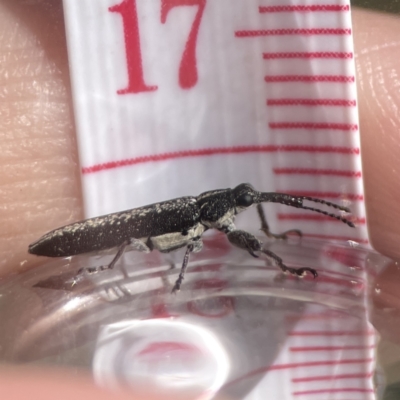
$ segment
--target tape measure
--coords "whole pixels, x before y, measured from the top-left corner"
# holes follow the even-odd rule
[[[249,182],[259,190],[284,192],[321,198],[351,206],[358,229],[350,232],[348,227],[332,220],[279,206],[268,209],[267,217],[276,232],[299,227],[306,236],[368,244],[363,192],[350,8],[349,1],[331,0],[245,0],[64,0],[68,44],[86,216],[91,217],[186,195],[195,195],[210,189],[233,187],[242,182]],[[328,349],[323,355],[328,363],[332,354]],[[361,358],[366,350],[359,348]]]

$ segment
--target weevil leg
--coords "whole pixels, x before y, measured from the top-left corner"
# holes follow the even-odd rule
[[[311,273],[314,277],[315,278],[318,276],[317,271],[314,269],[306,267],[300,268],[295,268],[286,266],[283,262],[283,260],[274,253],[272,251],[265,249],[260,250],[268,257],[273,259],[281,270],[284,272],[288,272],[294,275],[299,276],[304,276],[307,271]]]
[[[235,246],[248,251],[253,257],[258,258],[259,256],[254,252],[262,250],[262,242],[253,235],[245,231],[241,230],[234,230],[227,233],[228,240]]]
[[[121,244],[115,256],[109,264],[100,266],[93,267],[83,268],[78,271],[78,275],[86,272],[87,273],[91,274],[106,270],[112,270],[119,259],[120,259],[124,252],[127,246],[131,246],[135,251],[146,252],[150,252],[150,248],[142,241],[138,239],[133,238],[126,241]]]
[[[194,244],[189,244],[186,249],[186,251],[184,256],[180,273],[177,280],[176,281],[171,292],[175,293],[179,291],[181,286],[184,279],[184,276],[188,265],[190,254],[193,250],[194,250],[195,246]]]
[[[111,264],[92,267],[83,268],[78,271],[78,275],[85,273],[92,274],[109,269],[113,269],[116,263],[121,257],[124,252],[126,247],[130,244],[130,241],[126,241],[119,247],[117,252],[115,256],[110,263]]]
[[[294,268],[286,266],[283,262],[283,260],[274,253],[262,247],[262,242],[258,240],[255,236],[245,231],[239,230],[235,230],[227,233],[228,240],[237,247],[241,248],[248,251],[253,257],[259,257],[254,252],[261,252],[270,258],[274,260],[280,269],[284,272],[288,272],[294,275],[303,276],[306,271],[308,271],[313,274],[314,278],[318,276],[317,272],[314,269],[306,267],[302,268]]]
[[[299,236],[300,237],[302,237],[302,233],[300,230],[296,229],[289,230],[284,232],[280,234],[275,234],[270,231],[263,208],[261,204],[258,204],[257,207],[258,214],[261,222],[261,230],[265,233],[267,237],[279,239],[287,239],[289,234],[295,234]]]

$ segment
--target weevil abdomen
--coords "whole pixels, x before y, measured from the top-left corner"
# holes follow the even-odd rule
[[[175,233],[173,232],[166,234],[148,238],[147,243],[150,248],[166,253],[186,246],[190,243],[194,241],[201,241],[201,237],[205,230],[209,229],[201,223],[198,223],[184,233]],[[202,244],[196,248],[195,252],[200,251]]]
[[[80,254],[117,247],[132,238],[141,239],[153,238],[154,242],[152,247],[163,250],[162,244],[157,245],[157,237],[166,237],[170,234],[180,233],[184,237],[199,224],[200,212],[195,197],[183,197],[180,198],[153,204],[147,206],[93,218],[74,223],[51,231],[29,246],[29,253],[51,257],[62,257]],[[178,238],[179,243],[175,243],[175,248],[184,246],[187,242]]]

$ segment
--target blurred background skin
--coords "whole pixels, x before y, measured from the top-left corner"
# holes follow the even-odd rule
[[[74,129],[70,84],[61,0],[0,0],[0,255],[0,277],[20,272],[41,263],[41,259],[27,256],[27,245],[46,231],[83,218],[78,161]],[[362,149],[363,170],[369,231],[372,243],[378,251],[396,260],[400,260],[400,64],[400,17],[354,8],[353,17]],[[53,399],[56,392],[58,399],[84,398],[101,400],[106,398],[123,399],[128,398],[126,394],[115,395],[97,390],[88,380],[72,375],[24,371],[1,371],[0,380],[1,394],[8,399]],[[397,264],[393,263],[379,276],[374,284],[380,289],[379,295],[372,295],[371,320],[388,343],[400,343],[400,273]],[[400,12],[400,2],[357,0],[352,5],[376,6],[383,11]],[[392,345],[387,352],[397,354]]]

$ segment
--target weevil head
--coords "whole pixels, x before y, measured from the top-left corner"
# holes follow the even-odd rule
[[[234,213],[237,214],[245,210],[253,205],[265,202],[278,203],[297,208],[308,210],[319,213],[338,220],[345,223],[351,227],[354,227],[353,222],[343,216],[331,213],[323,210],[308,206],[303,204],[303,201],[318,203],[345,212],[351,211],[346,207],[316,198],[304,196],[298,196],[289,194],[273,192],[261,192],[255,191],[253,187],[249,184],[240,184],[232,190],[232,194],[234,206]]]
[[[259,204],[265,202],[272,202],[284,204],[295,207],[302,207],[302,198],[285,194],[278,193],[272,192],[259,192],[254,189],[251,184],[245,183],[239,185],[232,190],[235,205],[236,213],[237,214],[241,212],[254,205]]]
[[[255,204],[259,204],[259,194],[249,183],[244,183],[237,186],[232,190],[233,194],[234,203],[237,214],[245,210]]]

